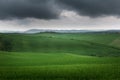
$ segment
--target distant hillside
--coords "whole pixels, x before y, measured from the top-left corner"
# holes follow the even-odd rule
[[[86,55],[99,56],[120,56],[120,48],[113,44],[110,44],[115,40],[120,38],[119,34],[65,34],[47,33],[43,33],[41,34],[0,34],[0,49],[1,51],[18,52],[32,52],[49,53],[70,53]]]
[[[86,30],[54,30],[44,29],[46,30],[42,29],[33,29],[23,32],[26,33],[38,33],[49,32],[62,33],[81,33],[92,32],[94,31]]]
[[[0,33],[21,33],[22,35],[22,33],[26,34],[30,34],[41,33],[120,33],[120,30],[58,30],[44,29],[29,29],[31,30],[23,31],[0,31]]]
[[[120,33],[120,30],[102,30],[104,31],[100,30],[97,31],[93,30],[51,30],[47,29],[49,30],[45,29],[46,30],[42,29],[30,29],[32,30],[28,30],[23,33],[38,33],[49,32],[62,33]]]

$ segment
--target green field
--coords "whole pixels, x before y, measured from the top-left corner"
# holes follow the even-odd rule
[[[87,33],[81,34],[75,33],[77,34],[69,34],[49,33],[40,33],[38,34],[0,34],[0,80],[120,80],[120,34],[116,33],[95,33],[97,34],[91,33]]]

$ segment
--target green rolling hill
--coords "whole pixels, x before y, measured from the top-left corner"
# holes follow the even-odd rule
[[[120,46],[119,48],[120,43],[119,42],[120,38],[120,34],[116,33],[88,33],[80,34],[76,33],[72,34],[72,33],[68,34],[50,33],[40,33],[36,34],[0,34],[0,80],[120,80]]]
[[[119,44],[120,35],[119,37],[120,34],[113,33],[111,34],[106,33],[106,34],[99,33],[99,34],[88,33],[82,34],[67,34],[49,33],[43,33],[39,34],[0,34],[0,49],[1,51],[18,52],[35,52],[52,53],[71,53],[84,55],[99,56],[120,56],[120,49],[119,47],[120,43]]]

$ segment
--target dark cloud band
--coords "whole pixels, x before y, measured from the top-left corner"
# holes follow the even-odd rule
[[[55,8],[54,4],[54,0],[0,0],[0,17],[1,19],[12,18],[28,18],[30,17],[44,19],[52,19],[57,18],[59,14],[58,9]]]
[[[119,16],[120,14],[120,0],[58,0],[59,2],[68,7],[65,8],[68,9],[73,10],[78,12],[79,14],[88,16],[93,17],[104,16],[108,15],[107,16],[111,15],[115,16]]]
[[[61,10],[66,9],[72,10],[75,11],[81,15],[89,16],[92,17],[96,17],[106,15],[104,16],[108,15],[119,16],[120,14],[120,0],[0,0],[0,19],[4,19],[19,18],[31,18],[48,19],[53,19],[58,18],[60,13],[61,13]],[[59,9],[58,7],[59,5]]]

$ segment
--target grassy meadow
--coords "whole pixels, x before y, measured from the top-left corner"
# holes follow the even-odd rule
[[[120,80],[120,34],[118,33],[86,33],[82,34],[78,33],[72,34],[48,33],[39,33],[37,34],[0,34],[0,80]]]

